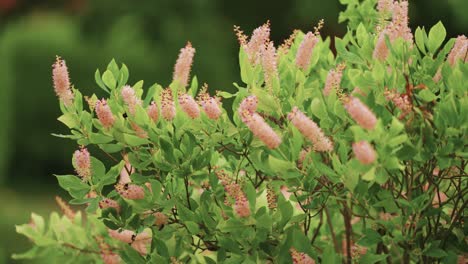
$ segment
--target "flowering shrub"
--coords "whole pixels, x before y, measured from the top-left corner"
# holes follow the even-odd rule
[[[196,78],[189,80],[195,50],[189,42],[181,51],[174,68],[173,82],[166,88],[156,84],[143,90],[143,81],[128,86],[128,68],[112,61],[103,73],[95,72],[96,83],[106,94],[105,98],[82,96],[79,90],[71,86],[65,61],[58,57],[53,67],[53,81],[63,115],[57,119],[69,128],[71,134],[57,136],[75,140],[79,146],[71,159],[77,175],[58,175],[58,182],[73,198],[69,204],[86,204],[85,212],[77,212],[61,199],[57,199],[64,216],[52,213],[47,228],[42,217],[33,214],[31,223],[17,227],[18,232],[27,236],[35,245],[30,251],[13,257],[112,263],[341,263],[378,263],[455,262],[464,260],[467,249],[466,209],[468,189],[466,139],[468,100],[466,86],[468,71],[468,40],[463,36],[445,42],[446,32],[441,22],[428,31],[417,27],[414,36],[408,25],[408,2],[346,0],[347,9],[339,17],[349,21],[349,31],[342,39],[334,38],[336,54],[330,48],[330,39],[320,37],[321,21],[312,32],[295,31],[281,46],[275,46],[271,40],[269,22],[256,29],[249,39],[239,28],[235,28],[240,44],[239,62],[242,81],[233,95],[222,91],[210,96],[206,84],[200,89]],[[221,99],[233,100],[232,112],[223,107]],[[94,157],[103,153],[109,158],[103,162]]]

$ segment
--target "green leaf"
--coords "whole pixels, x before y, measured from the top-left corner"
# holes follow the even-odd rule
[[[77,120],[76,116],[70,113],[67,113],[62,115],[57,119],[61,122],[66,125],[66,126],[71,129],[80,127],[79,126],[79,120]]]
[[[419,27],[418,27],[415,32],[415,40],[416,44],[420,51],[424,54],[426,53],[425,44],[424,46],[425,40],[425,34],[424,30]]]
[[[97,69],[95,73],[95,80],[99,87],[108,93],[110,93],[110,92],[105,85],[102,79],[101,80],[101,75],[99,69]]]
[[[441,45],[445,39],[446,35],[446,31],[442,23],[440,21],[430,29],[428,37],[428,42],[427,44],[429,52],[433,53],[437,52],[436,51]]]
[[[82,198],[89,192],[90,188],[87,184],[83,182],[80,178],[74,175],[64,175],[62,176],[58,175],[54,175],[56,176],[60,186],[64,189],[68,191],[73,198]]]
[[[199,233],[200,231],[198,224],[194,222],[190,221],[186,221],[185,224],[185,225],[190,233],[190,234],[195,235]]]
[[[103,74],[102,76],[102,80],[105,85],[112,90],[116,88],[116,81],[114,76],[110,70],[106,70]]]
[[[430,102],[435,100],[436,98],[437,100],[437,96],[429,90],[427,89],[421,90],[418,94],[419,97],[426,102]]]
[[[150,143],[149,142],[147,139],[138,137],[138,136],[128,134],[124,133],[123,136],[126,144],[127,144],[130,146],[134,147],[146,144]]]

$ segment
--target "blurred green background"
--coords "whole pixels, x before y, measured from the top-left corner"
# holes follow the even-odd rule
[[[10,253],[24,251],[28,246],[27,240],[15,234],[13,225],[28,222],[31,211],[44,214],[56,209],[53,199],[55,195],[62,194],[52,174],[66,174],[72,172],[71,155],[77,146],[71,141],[53,137],[50,133],[67,133],[66,129],[56,119],[59,115],[58,103],[52,87],[51,67],[56,55],[62,56],[67,62],[73,84],[85,94],[95,93],[102,95],[94,82],[94,73],[97,68],[103,69],[112,58],[125,63],[130,68],[130,84],[143,79],[146,87],[156,82],[166,86],[171,81],[173,65],[180,49],[189,39],[197,50],[193,71],[198,77],[200,83],[207,82],[213,90],[231,90],[233,82],[239,82],[237,60],[238,44],[232,29],[234,25],[239,25],[247,34],[269,19],[272,25],[272,39],[277,43],[288,37],[293,29],[311,30],[321,17],[326,23],[321,35],[344,35],[345,25],[337,23],[339,11],[343,9],[338,0],[255,1],[249,0],[226,1],[206,0],[156,0],[124,1],[106,0],[97,1],[83,0],[0,0],[0,263],[11,263]],[[429,28],[439,20],[443,21],[450,37],[468,33],[468,0],[410,0],[411,28],[420,25]]]

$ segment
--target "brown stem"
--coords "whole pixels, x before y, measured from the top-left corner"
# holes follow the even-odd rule
[[[326,213],[327,223],[329,227],[332,238],[333,243],[334,245],[335,251],[336,253],[340,253],[340,248],[333,228],[333,224],[332,224],[330,215],[329,211],[327,207],[324,207],[325,213]]]

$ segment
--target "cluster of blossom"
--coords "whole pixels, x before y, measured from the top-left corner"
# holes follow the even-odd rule
[[[408,25],[409,21],[408,14],[408,1],[395,1],[391,4],[386,1],[380,1],[383,2],[378,4],[381,8],[382,12],[386,12],[390,9],[392,13],[392,20],[380,33],[374,50],[373,57],[377,59],[382,61],[386,59],[389,53],[389,49],[385,42],[385,38],[387,35],[391,43],[397,39],[397,38],[401,38],[408,42],[412,43],[413,37],[411,30]]]
[[[239,217],[244,218],[249,217],[251,213],[249,203],[245,195],[241,189],[240,185],[235,182],[226,174],[224,170],[216,168],[215,172],[217,176],[224,188],[227,194],[230,198],[235,199],[234,210]]]
[[[184,112],[190,117],[193,119],[197,118],[200,116],[200,112],[199,107],[197,103],[192,96],[191,96],[187,94],[180,94],[178,100],[179,100],[179,104]]]
[[[117,212],[118,214],[120,211],[120,206],[118,202],[112,199],[108,198],[104,198],[99,202],[99,206],[101,209],[114,208]]]
[[[293,261],[293,264],[315,264],[315,262],[310,256],[303,252],[298,252],[295,248],[291,248],[290,251],[291,257]]]
[[[368,130],[373,130],[377,122],[377,119],[373,112],[364,104],[356,97],[350,96],[344,99],[344,104],[345,108],[351,117],[362,127]]]
[[[107,103],[106,99],[102,99],[98,101],[97,100],[95,107],[95,111],[98,118],[100,122],[104,128],[108,129],[112,128],[113,125],[115,121],[115,118],[108,104]]]
[[[141,100],[136,96],[135,91],[131,86],[127,85],[126,85],[122,88],[121,93],[121,95],[123,100],[127,106],[130,114],[133,115],[134,115],[136,106],[141,105]]]
[[[78,175],[84,179],[86,181],[90,179],[92,174],[91,169],[91,159],[90,154],[87,149],[83,147],[79,150],[76,150],[73,155],[72,162],[74,168]]]
[[[323,132],[317,124],[309,118],[296,107],[295,106],[289,114],[288,113],[288,118],[295,127],[308,139],[313,143],[313,150],[320,152],[328,152],[333,150],[333,144],[328,137],[325,136]]]
[[[57,56],[56,61],[52,66],[54,89],[57,95],[62,102],[65,106],[69,106],[72,104],[74,97],[73,93],[71,89],[70,81],[69,76],[68,69],[64,60]]]
[[[269,209],[273,209],[277,208],[277,197],[273,189],[269,186],[267,188],[267,199],[268,207]]]
[[[187,86],[189,81],[189,77],[193,61],[194,53],[195,55],[195,50],[192,46],[190,42],[188,42],[185,47],[181,49],[178,58],[174,67],[173,80],[174,81],[178,81],[183,87]]]
[[[307,70],[310,64],[313,51],[315,46],[318,42],[319,38],[316,34],[312,32],[308,32],[304,37],[298,49],[296,56],[296,63],[297,67],[303,70]]]
[[[255,136],[265,143],[265,145],[271,149],[278,147],[281,143],[281,139],[259,114],[255,112],[257,107],[257,98],[254,96],[249,96],[242,101],[238,109],[238,112],[242,120]]]
[[[375,151],[370,143],[366,141],[360,141],[352,144],[352,146],[353,152],[358,161],[362,163],[363,164],[369,164],[373,163],[376,159],[376,155]]]
[[[167,89],[164,89],[161,95],[161,114],[164,119],[168,121],[173,120],[176,114],[176,108],[173,97],[172,90],[169,88],[165,88]]]
[[[220,105],[220,98],[218,97],[211,97],[206,91],[207,87],[205,86],[204,90],[200,93],[199,94],[197,100],[200,105],[201,106],[208,117],[209,118],[215,120],[219,118],[221,116],[222,112]]]
[[[251,37],[247,43],[247,38],[240,29],[240,28],[236,26],[235,29],[238,39],[241,45],[245,51],[251,63],[255,65],[260,62],[261,51],[265,49],[265,43],[268,43],[270,38],[270,25],[268,20],[265,24],[259,27],[254,30]]]
[[[390,90],[386,89],[384,92],[384,95],[387,101],[392,101],[395,106],[396,107],[401,110],[401,111],[402,112],[398,119],[402,119],[408,114],[412,111],[412,104],[407,94],[400,94],[395,90]]]
[[[334,92],[338,92],[340,88],[340,84],[343,76],[343,71],[346,65],[342,63],[337,66],[336,69],[331,69],[328,73],[326,80],[325,85],[323,92],[324,95],[327,96],[334,90],[336,91]]]
[[[262,65],[264,73],[265,83],[267,87],[271,88],[276,80],[278,80],[277,57],[276,49],[273,42],[271,41],[267,43],[265,43],[263,50],[262,48],[261,57]]]
[[[466,36],[464,35],[460,35],[462,36],[458,36],[453,47],[450,52],[447,58],[447,60],[451,66],[454,66],[457,61],[457,60],[461,60],[463,62],[468,62],[468,40]]]

